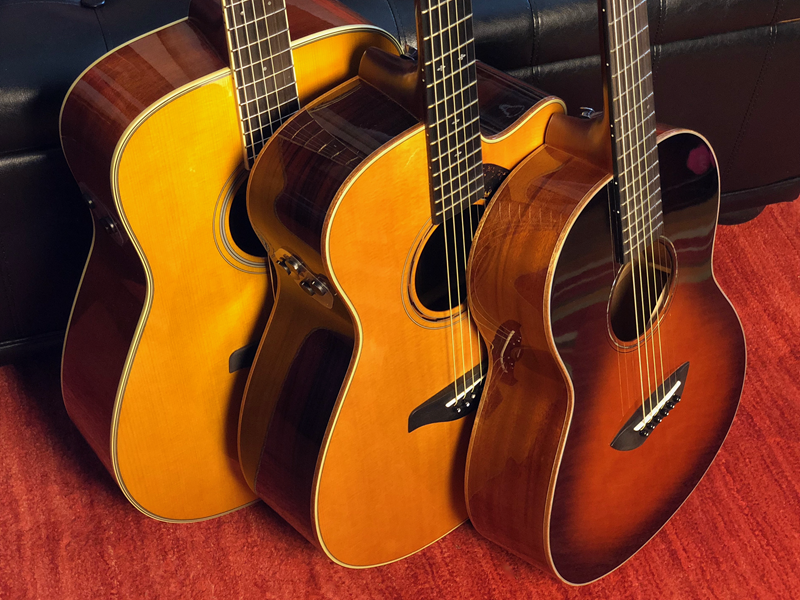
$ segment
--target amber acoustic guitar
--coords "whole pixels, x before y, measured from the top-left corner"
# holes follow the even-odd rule
[[[236,454],[236,422],[249,364],[269,313],[271,299],[268,263],[246,217],[245,194],[248,169],[269,135],[303,103],[354,75],[364,49],[372,45],[397,53],[394,40],[332,0],[224,0],[194,0],[188,17],[112,51],[86,70],[67,95],[61,114],[61,139],[70,166],[91,206],[95,227],[93,244],[70,320],[62,361],[62,389],[68,412],[130,501],[145,514],[164,520],[199,520],[224,513],[256,499],[242,479]]]
[[[581,120],[559,115],[550,122],[545,143],[508,177],[489,206],[473,244],[467,288],[473,314],[491,355],[489,374],[469,448],[466,489],[470,517],[477,531],[570,584],[586,584],[614,570],[640,549],[671,517],[701,480],[724,440],[737,410],[745,373],[745,341],[737,315],[713,278],[712,259],[719,200],[719,180],[715,156],[704,138],[687,130],[656,128],[646,3],[639,0],[602,0],[600,4],[605,33],[607,91],[605,117]]]
[[[553,113],[563,112],[561,102],[475,62],[470,1],[424,0],[418,3],[419,62],[369,50],[363,58],[359,76],[310,104],[278,130],[257,160],[248,189],[248,210],[255,229],[268,245],[277,275],[275,305],[248,383],[240,421],[240,457],[246,480],[262,498],[336,562],[361,568],[397,560],[430,544],[464,521],[463,471],[472,418],[483,380],[481,343],[465,307],[464,271],[469,244],[484,198],[519,161],[542,142],[545,125]]]

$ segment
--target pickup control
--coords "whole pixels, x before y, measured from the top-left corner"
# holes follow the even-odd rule
[[[311,270],[306,267],[301,260],[291,253],[282,248],[275,252],[274,257],[276,265],[282,269],[298,284],[301,289],[320,303],[327,308],[333,308],[334,294],[330,288],[324,276],[314,274]]]

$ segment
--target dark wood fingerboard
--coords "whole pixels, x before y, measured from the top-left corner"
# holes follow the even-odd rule
[[[299,105],[285,0],[223,0],[225,20],[232,67],[234,74],[244,146],[245,163],[248,170],[268,139],[281,124],[299,109]]]
[[[613,144],[616,196],[619,219],[617,226],[619,240],[625,263],[645,250],[662,234],[663,226],[660,178],[658,160],[656,125],[653,92],[650,42],[646,0],[600,0],[605,25],[606,65]]]
[[[484,196],[483,183],[480,126],[471,0],[418,0],[417,7],[419,57],[426,90],[426,129],[430,174],[432,219],[434,223],[440,223],[457,215]]]

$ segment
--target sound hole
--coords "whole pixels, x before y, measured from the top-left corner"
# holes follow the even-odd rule
[[[609,305],[609,319],[611,328],[615,336],[622,342],[633,342],[646,332],[666,303],[674,268],[672,249],[660,239],[638,259],[626,264],[620,272],[612,292]]]
[[[246,202],[247,180],[246,178],[240,186],[231,202],[228,221],[231,237],[235,245],[244,252],[250,255],[258,257],[266,257],[267,253],[265,249],[251,225],[248,216]]]
[[[483,212],[484,206],[473,206],[470,210],[458,215],[435,228],[427,240],[418,260],[414,277],[415,292],[422,305],[428,310],[434,312],[445,312],[457,307],[466,301],[466,264],[474,234]]]

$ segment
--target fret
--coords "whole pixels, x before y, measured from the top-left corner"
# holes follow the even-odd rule
[[[622,73],[613,73],[611,76],[615,78],[627,76],[629,70],[633,72],[634,65],[638,66],[638,63],[651,57],[649,48],[647,51],[641,54],[636,58],[628,60],[625,68]]]
[[[657,149],[655,112],[652,79],[652,63],[646,0],[604,0],[606,15],[605,35],[607,58],[607,72],[613,140],[615,191],[619,213],[615,237],[619,236],[618,245],[624,253],[623,260],[630,260],[638,247],[644,248],[653,241],[663,227],[663,215],[661,207],[661,191]]]
[[[428,109],[431,109],[443,104],[450,100],[454,100],[458,96],[463,96],[463,93],[468,90],[460,90],[451,95],[446,97],[427,106]],[[478,101],[479,100],[475,99],[464,105],[460,108],[455,110],[458,112],[463,112],[466,110],[478,105]]]
[[[479,197],[483,197],[485,193],[483,185],[483,174],[475,179],[474,185],[472,185],[463,199],[454,201],[445,208],[440,210],[435,210],[434,214],[438,217],[454,217],[468,209],[474,203],[472,198]]]
[[[441,28],[437,31],[432,32],[429,36],[424,36],[422,41],[428,41],[432,40],[437,36],[442,36],[446,33],[449,35],[452,29],[461,25],[466,25],[468,21],[472,18],[471,15],[465,15],[449,25]]]
[[[653,173],[656,169],[652,166],[648,169],[644,170],[633,179],[638,179],[640,184],[645,183],[641,186],[643,192],[649,190],[651,185],[660,179],[657,173]],[[631,183],[627,184],[620,184],[620,187],[627,195],[631,192],[635,192]],[[631,206],[629,197],[626,197],[621,200],[624,206]],[[647,179],[643,181],[642,177],[647,177]]]
[[[243,45],[239,46],[238,50],[241,51],[246,49],[248,50],[252,47],[258,46],[260,51],[261,46],[265,42],[269,42],[273,38],[275,38],[279,36],[288,34],[288,29],[285,29],[278,32],[268,34],[266,33],[258,39]]]
[[[653,221],[662,216],[662,210],[661,206],[652,206],[640,215],[632,219],[628,219],[624,228],[627,231],[638,226],[640,233],[643,229],[642,224],[646,222],[651,225]]]
[[[633,147],[629,148],[622,153],[618,155],[618,158],[627,163],[627,156],[633,154],[634,150],[639,150],[638,145]],[[658,152],[658,146],[655,145],[644,153],[644,156],[649,158],[652,153]],[[632,168],[632,164],[631,166],[624,169],[619,172],[620,177]],[[651,163],[650,169],[654,168]]]
[[[481,149],[479,146],[472,149],[466,154],[462,154],[455,163],[448,167],[444,167],[443,170],[447,170],[451,171],[457,167],[459,167],[459,173],[461,172],[460,167],[464,165],[469,165],[468,169],[474,168],[475,165],[474,160],[481,153]],[[440,161],[442,157],[437,157],[432,159],[432,162]],[[440,189],[441,186],[434,186],[433,190]]]
[[[425,81],[426,103],[426,134],[430,172],[432,220],[437,223],[454,216],[483,196],[482,157],[471,5],[470,0],[420,0],[418,6],[420,67]]]
[[[225,25],[234,79],[247,169],[250,165],[271,134],[294,112],[299,108],[291,49],[291,42],[284,0],[237,0],[223,2]]]
[[[642,5],[646,5],[647,0],[641,0],[637,3],[636,3],[630,7],[620,15],[612,20],[610,20],[610,24],[617,21],[621,21],[622,18],[625,18],[633,13],[639,9]]]
[[[460,187],[450,191],[452,195],[458,195],[458,192],[477,183],[482,180],[482,165],[476,165],[471,169],[475,169],[480,166],[480,172],[476,172],[472,177],[462,184],[459,178]],[[441,204],[442,202],[440,199],[436,204]]]
[[[434,60],[430,60],[423,63],[427,66],[431,65],[435,62],[439,63],[443,63],[444,59],[447,58],[456,53],[461,54],[460,59],[466,58],[468,49],[472,47],[472,42],[467,41],[445,52],[443,52]],[[471,65],[468,63],[458,68],[466,68]],[[435,71],[441,72],[443,64]],[[474,58],[469,62],[474,63]]]
[[[475,127],[479,126],[480,118],[479,114],[460,126],[466,129]],[[429,145],[433,146],[439,142],[434,140]],[[454,125],[458,125],[459,120],[456,116]],[[440,123],[436,125],[444,126],[444,123]]]

